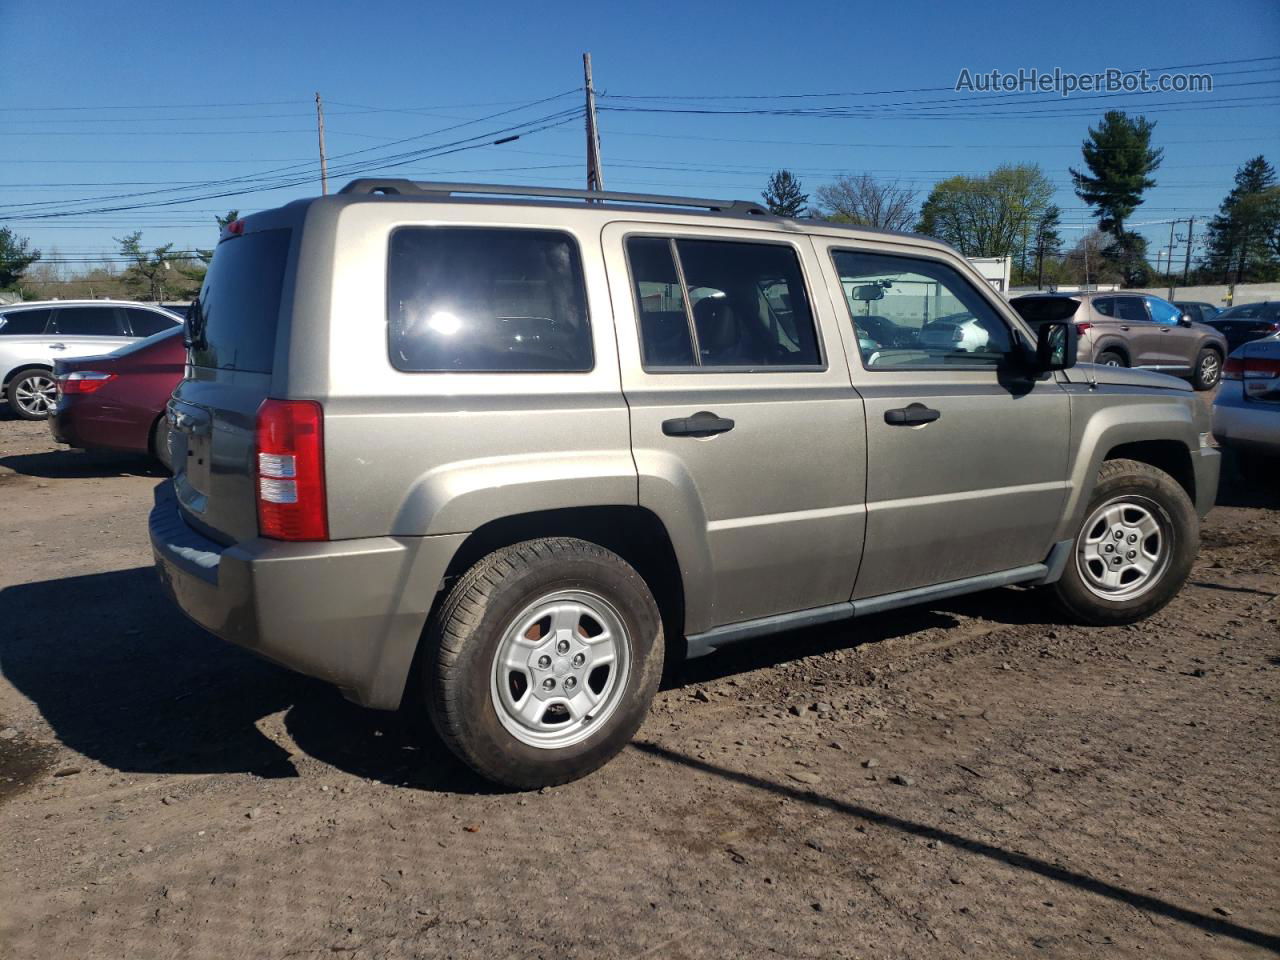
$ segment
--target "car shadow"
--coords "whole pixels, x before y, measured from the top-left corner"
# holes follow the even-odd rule
[[[154,458],[139,454],[104,451],[86,451],[74,449],[60,449],[46,452],[0,456],[0,466],[22,475],[46,479],[140,476],[162,478],[169,474]]]
[[[489,792],[491,788],[450,754],[441,742],[407,715],[368,710],[347,702],[333,687],[288,671],[214,637],[186,619],[163,594],[151,567],[11,586],[0,592],[0,674],[35,704],[61,743],[108,768],[132,773],[248,773],[267,778],[296,776],[299,752],[358,776],[432,791]],[[284,711],[284,729],[263,720]]]
[[[1273,465],[1276,469],[1269,471],[1261,470],[1247,471],[1243,469],[1237,456],[1229,450],[1224,452],[1216,506],[1271,509],[1280,509],[1280,484],[1275,480],[1280,474],[1280,459]]]

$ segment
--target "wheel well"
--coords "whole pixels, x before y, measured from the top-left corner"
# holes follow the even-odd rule
[[[1190,452],[1184,444],[1173,440],[1151,440],[1123,444],[1110,450],[1106,456],[1105,460],[1129,459],[1146,463],[1169,474],[1181,485],[1192,501],[1196,503],[1195,475]]]
[[[455,579],[486,555],[502,547],[527,540],[551,536],[574,537],[598,544],[617,554],[634,567],[648,585],[659,607],[669,649],[673,643],[683,643],[684,619],[684,595],[679,563],[667,531],[659,518],[649,510],[635,506],[600,506],[541,511],[507,517],[486,523],[470,534],[455,554],[445,573],[444,587],[433,603],[433,608]]]
[[[41,370],[51,372],[53,368],[47,365],[38,363],[28,363],[15,368],[8,373],[3,382],[6,390],[10,382],[20,375],[28,371],[37,370]]]
[[[1112,341],[1110,342],[1105,342],[1098,347],[1096,356],[1099,356],[1104,353],[1109,352],[1115,353],[1123,357],[1126,365],[1131,365],[1131,358],[1129,352],[1122,342],[1118,341]]]

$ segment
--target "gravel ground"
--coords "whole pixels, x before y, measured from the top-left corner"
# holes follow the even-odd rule
[[[662,693],[634,745],[599,773],[566,787],[524,795],[495,793],[461,767],[411,718],[360,710],[332,691],[206,636],[166,603],[151,572],[144,520],[159,473],[141,460],[56,450],[43,426],[3,419],[0,434],[0,956],[21,957],[665,957],[1240,957],[1280,952],[1280,712],[1280,499],[1231,481],[1205,524],[1203,553],[1182,595],[1152,620],[1131,628],[1089,629],[1061,624],[1036,591],[1006,589],[921,609],[779,636],[686,666]]]

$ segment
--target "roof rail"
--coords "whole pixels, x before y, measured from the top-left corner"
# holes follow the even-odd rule
[[[488,195],[566,199],[579,199],[588,201],[700,208],[720,212],[754,215],[768,215],[768,210],[755,202],[740,200],[731,201],[671,196],[509,185],[455,183],[417,182],[406,179],[359,178],[350,182],[340,190],[340,194],[373,194],[423,196]]]

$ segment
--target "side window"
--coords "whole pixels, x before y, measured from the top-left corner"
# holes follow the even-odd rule
[[[134,337],[146,337],[159,332],[170,329],[180,322],[176,316],[171,318],[153,311],[137,309],[125,309]]]
[[[87,307],[65,307],[57,309],[54,320],[54,332],[60,336],[93,336],[116,337],[125,335],[120,320],[119,311],[114,307]]]
[[[26,335],[39,335],[44,333],[52,311],[48,309],[34,309],[30,310],[18,310],[6,313],[0,316],[0,336],[9,335],[15,336]]]
[[[396,369],[412,372],[554,372],[589,371],[594,364],[583,273],[577,243],[567,234],[558,231],[453,227],[408,227],[398,229],[391,235],[388,276],[389,356]]]
[[[851,316],[864,366],[869,369],[892,369],[942,367],[995,367],[1014,349],[1008,325],[969,281],[948,264],[928,259],[836,250],[833,259]]]
[[[1118,297],[1114,299],[1116,311],[1115,315],[1118,320],[1125,322],[1145,323],[1150,321],[1142,299],[1138,297]]]
[[[1150,312],[1152,320],[1157,323],[1167,325],[1175,325],[1180,321],[1182,311],[1172,304],[1162,299],[1154,297],[1146,297],[1146,302]]]
[[[1115,298],[1095,298],[1092,303],[1093,309],[1100,314],[1109,317],[1116,317],[1116,302]]]
[[[821,366],[822,360],[798,256],[788,245],[731,241],[632,237],[626,242],[636,299],[644,367],[727,367],[744,368]]]

